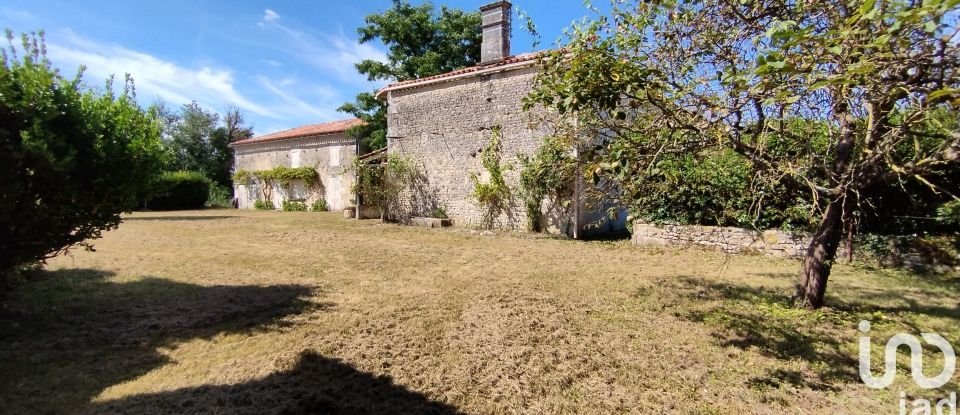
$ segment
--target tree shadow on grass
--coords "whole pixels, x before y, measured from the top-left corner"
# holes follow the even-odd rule
[[[83,269],[43,272],[0,305],[0,390],[0,413],[53,413],[76,412],[107,387],[133,379],[170,362],[156,349],[199,338],[208,338],[223,333],[245,333],[281,329],[284,323],[283,318],[310,310],[330,307],[330,303],[317,303],[310,301],[314,288],[296,285],[254,286],[200,286],[152,277],[126,282],[112,282],[110,272]]]
[[[852,313],[880,312],[886,315],[896,315],[904,313],[922,314],[931,317],[943,318],[953,320],[960,324],[960,303],[953,307],[925,304],[919,300],[907,297],[902,294],[891,291],[877,291],[873,292],[859,292],[856,301],[844,301],[834,298],[829,304],[831,309]],[[914,327],[916,332],[920,332],[919,328]],[[878,302],[887,303],[879,306]],[[900,323],[908,324],[906,320]]]
[[[835,295],[839,286],[828,286],[826,305],[828,309],[843,313],[855,314],[874,313],[894,314],[907,313],[921,314],[931,317],[951,319],[960,324],[960,301],[953,307],[925,304],[918,300],[905,295],[902,290],[895,288],[883,289],[860,287],[843,287],[849,293],[845,295]],[[914,278],[922,284],[912,286],[920,296],[927,296],[934,297],[944,294],[924,285],[929,285],[947,290],[954,289],[960,289],[960,276],[944,274],[913,274],[898,277],[907,279],[903,284],[908,284],[912,282],[909,278]],[[758,273],[757,276],[782,280],[792,280],[796,278],[794,273]],[[782,293],[776,297],[782,300],[788,298]],[[864,269],[877,271],[875,269],[858,265]]]
[[[141,414],[162,413],[300,414],[458,414],[457,409],[444,403],[434,402],[422,394],[393,383],[390,378],[361,372],[345,362],[325,357],[311,351],[304,351],[292,370],[275,373],[265,378],[236,385],[208,385],[152,394],[138,395],[98,404],[90,408],[93,413]]]
[[[812,369],[808,373],[785,369],[777,369],[751,380],[751,384],[756,387],[789,385],[816,390],[837,390],[837,384],[859,382],[856,358],[845,351],[836,328],[830,324],[823,324],[810,317],[807,311],[792,309],[790,297],[782,291],[723,283],[691,277],[682,277],[677,280],[677,290],[683,295],[695,300],[696,307],[675,313],[680,317],[716,328],[712,334],[722,346],[756,351],[766,356],[785,362],[800,360],[807,362]]]
[[[910,328],[908,332],[919,333],[925,330],[915,326],[917,316],[948,319],[960,324],[960,307],[948,307],[926,304],[906,296],[896,290],[853,288],[853,292],[842,295],[828,295],[827,304],[829,309],[816,312],[794,309],[788,290],[731,284],[693,277],[682,277],[675,280],[673,292],[695,301],[680,302],[694,306],[677,309],[676,316],[707,325],[715,330],[711,333],[721,346],[755,351],[785,363],[798,360],[806,363],[804,371],[787,368],[773,369],[750,380],[751,386],[759,389],[780,387],[786,385],[818,391],[836,391],[841,384],[861,383],[858,370],[857,342],[859,334],[856,330],[858,322],[863,319],[871,320],[878,312],[886,316],[888,321]],[[772,278],[793,278],[793,274],[765,275]],[[924,291],[921,296],[938,294]]]

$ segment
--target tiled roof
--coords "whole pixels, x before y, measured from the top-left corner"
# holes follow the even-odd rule
[[[350,128],[364,123],[361,119],[354,118],[352,119],[342,120],[318,124],[308,125],[302,126],[265,135],[237,141],[230,144],[231,146],[247,144],[251,144],[314,136],[335,134],[344,132]]]
[[[372,151],[358,157],[359,159],[364,161],[369,160],[378,160],[386,156],[387,148],[385,147],[380,149]]]
[[[377,97],[384,93],[389,91],[405,89],[445,79],[498,68],[511,65],[534,61],[547,52],[536,52],[512,56],[498,62],[464,68],[441,74],[412,80],[403,81],[391,84],[377,92]]]

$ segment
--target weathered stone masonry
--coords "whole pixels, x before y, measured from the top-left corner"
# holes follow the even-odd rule
[[[475,201],[473,176],[482,181],[489,181],[489,173],[482,163],[481,151],[489,146],[495,130],[500,132],[501,169],[506,183],[514,192],[509,207],[489,224],[496,228],[524,229],[528,224],[524,204],[518,192],[521,168],[517,155],[532,155],[541,145],[545,137],[553,133],[553,125],[559,118],[540,107],[525,111],[523,101],[530,92],[539,69],[538,54],[510,56],[511,6],[510,1],[495,1],[481,7],[483,41],[480,65],[430,77],[395,83],[379,91],[377,97],[388,102],[388,155],[412,159],[418,172],[409,192],[403,195],[402,212],[391,212],[401,220],[427,215],[436,208],[443,208],[455,225],[472,227],[484,225],[485,208]],[[621,229],[625,226],[625,220],[608,221],[603,214],[604,206],[594,206],[580,190],[574,198],[572,211],[549,206],[541,206],[541,228],[551,232],[565,233],[575,237]]]
[[[643,246],[656,245],[668,245],[679,246],[694,245],[714,248],[731,253],[754,252],[775,256],[791,258],[803,257],[810,240],[808,235],[777,230],[756,231],[747,229],[732,227],[703,226],[691,225],[656,225],[638,221],[633,223],[632,239],[635,244]]]
[[[238,145],[234,146],[235,156],[235,171],[244,170],[250,171],[267,170],[278,166],[293,167],[315,167],[318,173],[319,183],[314,192],[307,191],[303,183],[294,182],[287,188],[275,187],[272,192],[272,201],[278,209],[283,200],[305,200],[309,205],[322,196],[331,210],[341,210],[351,204],[352,194],[350,190],[355,179],[352,174],[343,174],[355,156],[357,142],[343,133],[326,135],[313,136]],[[252,208],[260,193],[256,187],[235,183],[235,193],[239,208]]]
[[[502,165],[512,167],[503,173],[510,187],[517,187],[520,169],[517,154],[533,154],[549,131],[547,126],[537,122],[537,112],[524,113],[522,100],[529,91],[537,68],[531,60],[521,67],[503,71],[494,71],[441,82],[388,92],[388,153],[410,157],[423,175],[423,183],[419,183],[416,191],[408,195],[409,216],[424,215],[435,207],[442,207],[457,225],[475,226],[480,224],[483,212],[472,196],[474,188],[471,173],[483,180],[487,178],[480,159],[480,151],[490,143],[495,126],[501,129]],[[517,200],[513,209],[496,220],[498,226],[508,228],[523,228],[526,221],[521,203]]]

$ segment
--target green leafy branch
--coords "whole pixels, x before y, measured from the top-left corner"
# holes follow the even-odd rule
[[[487,228],[492,227],[493,222],[510,204],[512,193],[504,178],[503,173],[506,168],[501,164],[502,152],[501,146],[502,132],[500,126],[494,126],[492,130],[491,139],[487,147],[480,151],[482,165],[489,175],[489,180],[484,182],[474,173],[470,173],[474,186],[473,196],[484,210],[482,226]]]
[[[319,176],[314,167],[299,167],[295,168],[279,166],[272,169],[255,171],[239,170],[232,175],[234,183],[243,185],[254,184],[258,184],[262,194],[265,199],[269,199],[272,192],[272,188],[277,185],[283,187],[287,187],[293,180],[300,180],[304,182],[307,188],[313,188],[319,181]]]
[[[569,145],[565,145],[562,139],[555,137],[547,137],[533,156],[519,155],[518,157],[523,168],[520,174],[520,193],[523,199],[528,223],[528,228],[532,231],[539,231],[539,219],[542,213],[542,206],[545,198],[551,208],[568,209],[572,199],[576,174],[576,162],[571,153]]]

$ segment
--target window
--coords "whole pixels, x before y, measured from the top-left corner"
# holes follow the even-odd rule
[[[295,168],[301,167],[301,149],[293,149],[289,151],[290,167]]]
[[[329,166],[336,167],[340,165],[340,152],[341,146],[331,146],[329,149]]]

